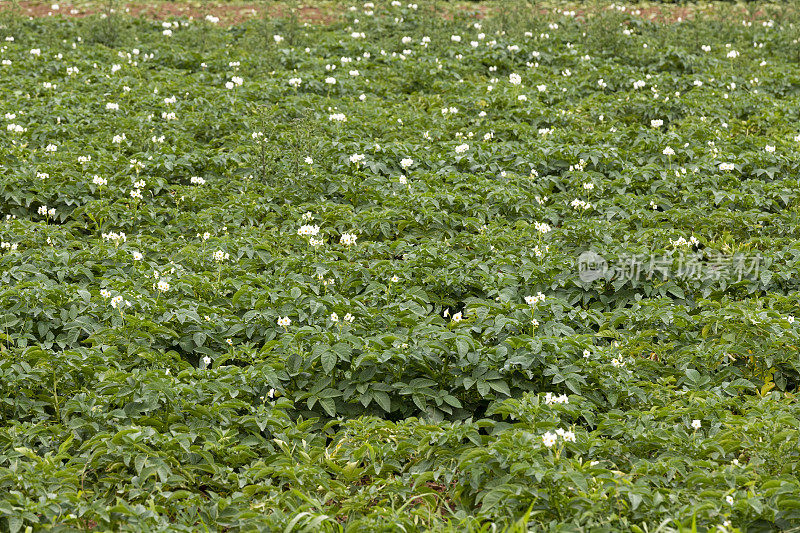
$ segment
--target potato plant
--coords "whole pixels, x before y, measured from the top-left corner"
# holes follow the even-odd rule
[[[676,10],[614,4],[454,4],[380,1],[343,6],[331,20],[306,24],[293,12],[226,25],[213,15],[152,20],[111,9],[76,19],[63,4],[52,16],[28,18],[11,4],[0,10],[0,531],[112,531],[777,531],[800,527],[800,379],[797,260],[800,256],[800,18],[795,5],[698,3]]]

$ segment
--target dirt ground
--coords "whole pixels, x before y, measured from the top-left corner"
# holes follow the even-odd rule
[[[202,19],[208,15],[218,18],[221,25],[231,25],[262,16],[265,10],[272,17],[288,16],[290,8],[287,3],[276,2],[220,1],[182,0],[133,1],[127,2],[104,0],[80,0],[69,2],[26,0],[15,2],[0,0],[0,9],[19,9],[21,14],[33,17],[62,16],[71,17],[81,17],[97,14],[108,13],[112,5],[117,12],[124,12],[134,16],[155,20],[183,17],[191,19]],[[713,4],[687,6],[670,4],[652,5],[628,4],[626,10],[647,19],[659,22],[671,22],[689,19],[700,13],[713,16],[714,9]],[[296,7],[296,13],[300,21],[315,24],[326,24],[338,21],[346,8],[351,5],[361,7],[364,1],[354,0],[350,3],[334,0],[320,0]],[[482,3],[466,2],[447,4],[452,10],[477,10],[479,19],[502,7],[502,1]],[[578,6],[572,8],[579,16],[586,13],[586,7]],[[565,5],[562,9],[570,9]]]

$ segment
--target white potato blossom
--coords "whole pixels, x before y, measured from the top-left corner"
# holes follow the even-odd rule
[[[159,291],[164,292],[168,291],[170,289],[170,285],[166,280],[162,279],[161,279],[157,282],[156,286]]]
[[[692,421],[691,426],[692,428],[696,430],[701,429],[702,425],[701,421],[697,419],[696,419]]]
[[[356,244],[357,235],[350,233],[343,233],[340,238],[340,244],[347,246],[351,246]]]
[[[217,262],[221,262],[229,259],[230,255],[222,250],[218,250],[213,253],[213,259]]]
[[[522,80],[520,75],[516,74],[517,73],[513,73],[509,75],[509,82],[513,85],[520,85]]]
[[[354,154],[349,157],[349,159],[350,163],[355,164],[356,164],[364,160],[365,157],[364,154]]]
[[[317,236],[320,230],[320,227],[316,225],[303,225],[297,230],[297,234],[301,236]]]
[[[664,148],[662,152],[664,156],[665,155],[670,156],[675,155],[675,150],[668,146]]]
[[[565,430],[561,428],[556,429],[556,434],[562,438],[566,442],[576,442],[576,437],[574,432]]]
[[[663,126],[663,120],[661,119],[652,119],[650,123],[651,127],[656,128]]]
[[[403,169],[407,169],[414,165],[414,160],[410,158],[405,158],[400,161],[400,164]]]
[[[287,316],[285,317],[279,317],[277,321],[277,324],[282,327],[289,327],[291,324],[291,319]]]
[[[771,145],[766,145],[765,147],[765,151],[769,153],[774,153],[776,149],[775,146]]]
[[[470,146],[469,145],[465,143],[466,144],[461,144],[455,147],[455,152],[458,154],[462,154],[469,150]]]
[[[568,404],[569,402],[568,396],[566,394],[562,394],[557,396],[550,392],[546,392],[545,397],[545,405],[560,404]]]
[[[544,446],[548,447],[549,448],[555,445],[557,440],[557,435],[548,431],[542,437],[543,442]]]
[[[94,174],[93,179],[93,184],[100,186],[104,186],[107,185],[107,179]]]
[[[192,176],[190,179],[190,183],[193,184],[198,185],[202,185],[206,183],[206,181],[204,178],[196,176]]]
[[[329,120],[331,121],[342,122],[346,122],[347,118],[345,114],[343,113],[335,113],[329,115]]]
[[[525,301],[529,306],[534,307],[537,303],[545,300],[546,296],[541,292],[539,292],[535,295],[530,295],[525,297]]]
[[[734,170],[734,163],[724,162],[719,164],[719,169],[722,171],[730,171]]]

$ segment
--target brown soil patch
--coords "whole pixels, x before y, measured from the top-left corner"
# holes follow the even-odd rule
[[[165,20],[173,18],[184,18],[192,20],[203,19],[208,15],[218,17],[220,25],[231,25],[261,17],[265,10],[270,17],[277,18],[287,17],[290,13],[288,7],[274,4],[265,9],[264,4],[246,3],[193,2],[130,2],[117,5],[113,13],[125,13],[135,17],[140,17],[153,20]],[[83,17],[111,12],[100,2],[76,5],[58,2],[20,1],[19,6],[21,15],[33,17],[63,16],[70,17]],[[329,24],[338,20],[339,14],[334,7],[300,6],[296,12],[299,21],[314,24]],[[54,3],[59,9],[53,9]],[[14,8],[10,4],[5,8]]]
[[[243,1],[222,2],[218,1],[182,0],[173,1],[167,0],[116,2],[116,11],[152,20],[164,20],[173,18],[202,19],[209,15],[219,18],[219,24],[227,26],[240,23],[266,15],[271,18],[286,18],[290,13],[290,8],[278,2],[258,3]],[[82,17],[108,12],[102,0],[71,0],[75,3],[63,3],[56,0],[22,0],[18,3],[21,14],[33,17],[64,16],[69,17]],[[625,12],[659,23],[671,23],[699,16],[712,17],[716,14],[714,4],[700,5],[663,5],[659,6],[628,4]],[[345,8],[345,4],[322,0],[297,7],[295,13],[299,21],[314,24],[329,24],[339,21]],[[499,2],[480,3],[456,3],[448,5],[441,13],[442,17],[450,19],[456,11],[473,13],[477,19],[485,18],[503,7]],[[569,6],[564,4],[561,9],[571,9],[579,16],[589,16],[608,9],[607,5],[587,9],[584,5]],[[748,16],[747,10],[742,10],[742,18],[759,18],[765,14],[759,11],[754,17]],[[0,11],[14,7],[11,3],[0,0]],[[545,9],[539,8],[542,14],[553,13],[553,8]],[[363,3],[359,0],[352,3],[357,6]],[[55,3],[59,8],[53,9]]]

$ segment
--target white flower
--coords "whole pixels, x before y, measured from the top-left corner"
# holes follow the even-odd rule
[[[115,309],[119,307],[124,301],[123,297],[121,295],[117,295],[111,299],[110,304]]]
[[[695,419],[691,422],[691,427],[696,430],[700,429],[702,426],[701,420]]]
[[[548,431],[542,437],[543,442],[544,446],[548,447],[549,448],[555,445],[557,439],[557,435]]]
[[[739,56],[740,55],[738,51],[734,50],[732,50],[727,53],[727,57],[730,58],[735,58]]]
[[[165,292],[169,290],[170,289],[170,285],[169,284],[166,280],[162,279],[157,282],[157,289],[160,291]]]
[[[284,39],[282,36],[278,35],[273,35],[273,39],[275,43],[279,43],[283,41]]]
[[[561,436],[565,442],[576,442],[576,437],[574,432],[570,431],[564,431],[562,430]]]
[[[775,146],[770,145],[766,145],[765,147],[765,151],[769,153],[774,153],[775,151]]]
[[[196,176],[192,176],[190,179],[190,183],[193,184],[198,185],[202,185],[206,183],[205,179],[201,177]]]
[[[665,155],[670,156],[675,155],[675,152],[671,147],[667,146],[667,147],[663,149],[662,153]]]
[[[221,262],[225,260],[229,259],[229,254],[225,252],[222,250],[218,250],[213,253],[213,259],[217,262]]]
[[[171,29],[166,29],[162,31],[162,35],[167,36],[172,36],[173,33]]]
[[[470,146],[467,144],[461,144],[455,147],[455,152],[458,154],[462,154],[469,150]]]
[[[56,152],[57,150],[57,146],[51,143],[52,144],[48,144],[45,149],[46,152]]]
[[[297,88],[302,84],[302,79],[300,78],[294,77],[296,78],[291,78],[288,80],[288,84],[292,87]]]
[[[347,313],[343,318],[344,321],[350,323],[351,323],[354,321],[354,317],[351,313]]]
[[[313,165],[313,158],[309,156],[307,156],[304,158],[304,162],[309,165]]]
[[[108,102],[110,103],[106,103],[105,108],[107,110],[119,110],[119,105],[120,104]]]
[[[656,128],[658,128],[662,126],[663,124],[663,120],[661,119],[652,119],[650,123],[651,127]]]
[[[346,122],[347,118],[345,114],[341,113],[336,113],[334,114],[330,114],[329,116],[329,121]]]
[[[110,292],[106,289],[101,289],[100,292],[101,298],[102,296],[105,300],[106,299],[110,297]]]
[[[203,357],[203,361],[204,365],[206,368],[210,367],[212,363],[212,359],[207,355]]]
[[[287,316],[285,317],[279,317],[277,321],[278,325],[283,327],[287,327],[291,325],[291,319]]]
[[[355,245],[357,237],[357,235],[349,233],[343,233],[340,238],[340,244],[347,246]]]
[[[734,499],[732,495],[727,495],[725,498],[726,502],[730,505],[733,505],[734,503]]]
[[[734,170],[734,164],[732,163],[720,163],[719,168],[722,171],[730,171]]]
[[[403,169],[407,169],[411,167],[414,163],[413,159],[409,158],[405,158],[400,161],[400,164]]]
[[[452,42],[461,42],[461,36],[457,35],[451,35],[451,38],[450,38]]]
[[[335,323],[339,321],[339,318],[336,312],[332,312],[330,316],[330,320]]]
[[[331,85],[337,84],[336,83],[336,79],[333,77],[328,77],[325,79],[325,83]]]
[[[297,230],[297,234],[301,236],[317,236],[320,230],[319,226],[315,225],[303,225]]]
[[[399,279],[397,275],[394,275],[391,279],[390,281],[393,283],[398,283],[399,281]]]
[[[535,229],[539,232],[543,234],[550,232],[552,228],[547,224],[546,223],[534,222],[533,224]]]
[[[121,144],[125,139],[126,141],[126,137],[125,133],[120,134],[122,135],[114,135],[112,139],[112,143],[115,144]]]
[[[354,154],[349,157],[349,159],[350,163],[355,164],[356,164],[364,160],[365,157],[364,154]]]
[[[141,261],[143,258],[143,254],[137,251],[133,251],[132,254],[133,259],[136,261]]]
[[[793,324],[795,321],[795,317],[792,315],[788,315],[786,319],[787,319],[788,323]]]
[[[457,323],[463,320],[463,317],[461,312],[458,312],[452,315],[452,321],[456,323]]]
[[[522,80],[520,75],[516,74],[517,73],[513,73],[509,75],[509,80],[510,84],[515,85],[520,85]]]

